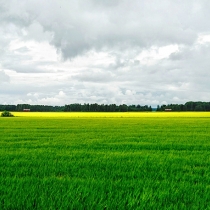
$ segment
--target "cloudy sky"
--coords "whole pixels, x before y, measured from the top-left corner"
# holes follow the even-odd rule
[[[0,0],[0,104],[15,104],[22,103],[52,105],[63,105],[73,103],[135,104],[157,106],[157,104],[182,103],[192,100],[210,101],[210,0],[204,0],[90,0],[4,0]]]

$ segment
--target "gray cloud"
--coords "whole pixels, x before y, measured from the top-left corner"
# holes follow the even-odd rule
[[[33,0],[29,2],[25,0],[12,0],[6,1],[0,0],[0,62],[1,66],[0,75],[0,83],[2,87],[0,95],[2,100],[0,104],[6,102],[11,103],[20,102],[60,104],[80,102],[81,103],[91,102],[106,103],[128,103],[156,105],[162,103],[183,103],[189,100],[208,100],[210,88],[209,74],[210,62],[210,29],[209,14],[210,4],[206,0],[167,1],[163,0],[150,2],[141,0],[130,1],[126,0],[107,0],[101,1],[95,0],[49,1]]]
[[[4,71],[0,70],[0,84],[3,83],[8,83],[10,80],[10,78]]]
[[[194,2],[189,1],[179,4],[178,3],[162,1],[157,4],[148,3],[144,1],[132,1],[132,4],[128,1],[73,1],[69,2],[63,0],[58,2],[52,1],[51,3],[43,2],[41,8],[39,2],[31,1],[30,4],[24,1],[19,5],[19,1],[14,1],[12,5],[8,3],[4,5],[8,10],[3,19],[14,24],[27,27],[36,37],[39,41],[41,37],[37,35],[42,28],[55,34],[51,42],[62,54],[65,59],[74,57],[93,49],[99,50],[107,48],[123,50],[135,47],[148,47],[154,45],[165,45],[173,43],[191,45],[197,37],[197,29],[205,30],[208,24],[198,24],[199,19],[201,22],[204,15],[209,16],[208,12],[203,7],[206,5],[199,4],[202,8],[196,10],[196,6]],[[18,8],[15,7],[18,2]],[[37,30],[34,34],[32,31]]]
[[[114,76],[111,72],[98,70],[84,70],[83,72],[78,74],[74,76],[72,76],[72,78],[82,82],[93,82],[97,83],[110,82],[113,80],[114,80]]]

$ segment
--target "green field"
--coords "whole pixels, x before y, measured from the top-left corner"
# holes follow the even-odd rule
[[[0,118],[0,209],[4,210],[23,209],[109,209],[205,209],[210,209],[210,118],[197,116],[171,117],[165,115],[161,117],[148,117],[144,114],[140,117],[97,117],[27,117]]]

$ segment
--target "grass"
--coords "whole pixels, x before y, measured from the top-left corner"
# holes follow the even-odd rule
[[[12,113],[17,117],[11,118],[0,118],[0,209],[209,209],[210,197],[210,113],[183,113],[178,113],[41,113]]]

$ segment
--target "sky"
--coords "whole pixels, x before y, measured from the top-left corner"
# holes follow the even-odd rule
[[[4,0],[0,0],[0,104],[19,104],[62,105],[75,103],[122,104],[150,105],[154,108],[158,105],[176,103],[180,104],[189,101],[210,101],[210,0],[204,0],[90,0]]]

